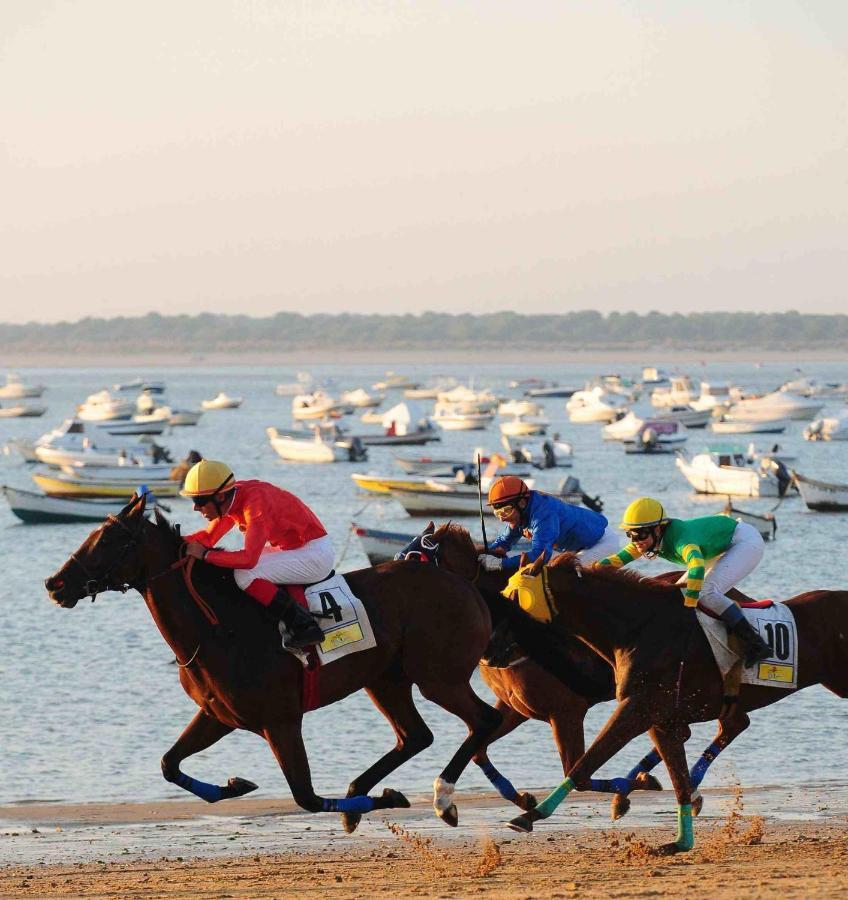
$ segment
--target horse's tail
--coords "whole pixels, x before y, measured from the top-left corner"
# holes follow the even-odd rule
[[[615,692],[615,682],[613,670],[607,663],[575,638],[566,637],[556,633],[548,626],[532,618],[513,602],[494,591],[482,591],[495,623],[506,620],[517,643],[528,656],[571,689],[593,703],[613,699]]]

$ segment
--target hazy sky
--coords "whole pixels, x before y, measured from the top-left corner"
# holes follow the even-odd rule
[[[848,264],[848,8],[847,0],[667,0],[372,0],[143,0],[5,0],[0,9],[0,321],[50,320],[149,312],[304,312],[658,310],[744,309],[844,312]]]

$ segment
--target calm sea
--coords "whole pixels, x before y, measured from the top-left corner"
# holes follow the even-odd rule
[[[35,801],[140,801],[183,796],[183,792],[161,780],[159,761],[196,709],[180,687],[172,656],[137,594],[107,594],[67,612],[51,604],[42,585],[91,530],[85,525],[23,526],[3,504],[0,513],[3,572],[0,590],[0,753],[5,777],[0,781],[0,803]],[[162,438],[177,458],[191,449],[229,461],[239,476],[269,479],[299,494],[315,509],[334,538],[342,572],[368,564],[355,538],[349,540],[351,520],[411,532],[424,523],[410,518],[392,501],[376,501],[359,494],[349,475],[354,470],[392,471],[392,449],[371,448],[368,463],[314,466],[282,463],[267,442],[265,427],[290,424],[290,399],[274,395],[275,384],[294,380],[293,370],[268,368],[255,372],[242,368],[169,368],[146,371],[83,369],[25,369],[23,377],[48,384],[48,412],[41,420],[0,420],[0,444],[10,437],[36,437],[56,424],[92,391],[139,375],[166,380],[173,405],[193,407],[221,390],[246,398],[241,410],[208,412],[196,428],[176,429]],[[848,706],[818,686],[754,714],[752,727],[716,762],[707,784],[759,785],[843,778],[848,766]],[[613,522],[632,498],[644,492],[662,497],[671,513],[683,517],[719,511],[723,500],[696,497],[676,470],[672,457],[626,457],[619,444],[601,442],[599,425],[571,425],[562,398],[545,403],[552,427],[575,445],[574,473],[589,493],[601,495]],[[808,513],[799,498],[790,498],[776,510],[780,530],[758,571],[743,586],[758,596],[787,597],[812,587],[845,587],[844,556],[846,516]],[[317,791],[342,795],[349,781],[394,744],[393,733],[363,693],[306,716],[305,731]],[[251,734],[235,733],[184,765],[193,776],[216,783],[235,774],[258,782],[263,796],[288,796],[283,778],[265,743]],[[493,748],[492,759],[521,786],[554,786],[562,774],[548,726],[530,722]],[[508,381],[530,375],[575,385],[612,367],[565,365],[411,367],[404,373],[421,380],[444,373],[509,396]],[[437,737],[434,745],[390,778],[391,785],[411,792],[426,791],[465,733],[464,725],[422,699],[421,711]],[[690,375],[768,390],[792,376],[795,366],[824,381],[848,381],[847,366],[793,361],[786,364],[692,364]],[[799,455],[799,470],[829,480],[846,481],[847,444],[805,442],[798,422],[780,442]],[[332,379],[338,390],[369,386],[384,374],[385,365],[317,366],[311,372],[319,379]],[[446,433],[437,451],[471,457],[474,446],[495,449],[500,437],[495,424],[486,432]],[[0,456],[0,482],[30,488],[30,469],[15,456]],[[624,750],[602,773],[616,776],[646,750],[646,738]],[[185,501],[175,501],[172,516],[186,527],[199,527],[200,520]],[[712,724],[694,728],[690,758],[712,739]],[[596,733],[612,707],[604,704],[589,711],[587,735]],[[460,786],[487,789],[488,784],[472,765]],[[770,509],[775,500],[748,500],[738,504],[753,511]],[[561,476],[542,472],[540,486],[554,488]],[[702,431],[691,434],[690,451],[707,443]],[[482,697],[492,697],[477,675],[474,682]]]

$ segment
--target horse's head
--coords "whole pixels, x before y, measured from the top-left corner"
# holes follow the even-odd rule
[[[434,539],[435,526],[432,520],[419,535],[418,535],[394,556],[394,560],[414,560],[439,565],[439,558],[440,546],[438,541]]]
[[[94,599],[97,593],[108,590],[124,591],[141,577],[141,561],[138,549],[145,520],[144,516],[147,494],[134,496],[117,516],[109,515],[104,523],[92,532],[61,568],[44,582],[52,601],[63,607],[72,609],[82,597],[89,596]]]

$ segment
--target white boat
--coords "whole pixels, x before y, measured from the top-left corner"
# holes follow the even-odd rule
[[[137,445],[130,448],[98,448],[90,444],[88,446],[69,448],[48,445],[34,446],[34,456],[37,461],[59,468],[66,465],[91,468],[106,467],[116,467],[124,465],[147,464],[158,461],[157,457],[163,459],[167,459],[167,452],[153,444]]]
[[[534,401],[527,399],[512,399],[507,401],[500,403],[497,410],[498,414],[504,416],[540,416],[544,414],[544,409],[542,405]]]
[[[462,430],[483,430],[494,420],[494,412],[466,412],[454,411],[444,406],[437,409],[430,421],[441,429],[453,431]]]
[[[559,439],[559,435],[555,433],[550,439],[533,442],[523,441],[519,444],[512,442],[507,436],[503,436],[502,441],[505,448],[515,464],[527,463],[538,469],[561,468],[570,468],[573,464],[573,448],[570,443]]]
[[[528,397],[537,399],[556,398],[569,398],[578,391],[578,387],[554,384],[531,387],[524,390],[524,395]]]
[[[202,410],[195,410],[171,407],[165,407],[161,409],[170,411],[168,422],[172,427],[179,426],[196,426],[203,414]]]
[[[275,389],[275,393],[279,396],[294,396],[307,393],[314,387],[314,380],[310,373],[306,372],[297,372],[297,381],[278,384]]]
[[[128,398],[114,396],[107,390],[102,390],[91,395],[81,404],[77,408],[77,416],[84,421],[97,422],[124,420],[130,419],[134,411],[132,402]]]
[[[403,396],[408,399],[418,400],[431,399],[435,400],[439,394],[450,390],[457,386],[456,378],[448,377],[420,386],[407,388],[403,390]]]
[[[848,440],[848,412],[831,417],[824,417],[816,419],[804,429],[803,435],[806,440],[813,441],[837,441]]]
[[[677,375],[672,377],[669,387],[665,388],[661,387],[654,390],[651,394],[651,402],[653,406],[663,408],[674,406],[691,404],[695,400],[699,393],[694,387],[688,375]]]
[[[441,440],[440,436],[419,405],[414,402],[402,401],[380,415],[379,423],[383,429],[381,433],[357,435],[363,444],[370,446],[415,445]]]
[[[641,379],[642,388],[648,388],[655,389],[661,387],[668,387],[670,384],[670,376],[665,371],[654,366],[648,366],[642,368]]]
[[[797,455],[786,450],[777,443],[772,444],[770,448],[766,449],[760,449],[751,441],[747,446],[745,452],[749,462],[753,462],[764,459],[774,460],[786,463],[794,463],[797,459]]]
[[[0,386],[0,399],[14,399],[14,400],[40,397],[46,389],[44,385],[29,385],[23,382],[18,374],[10,373],[7,375],[5,385]]]
[[[477,391],[468,386],[460,385],[451,390],[438,394],[435,409],[436,415],[441,408],[452,413],[467,413],[472,414],[496,412],[500,404],[499,398],[491,392],[486,390]]]
[[[160,380],[146,380],[139,377],[127,382],[113,384],[113,390],[117,392],[137,391],[157,394],[164,394],[166,389],[165,382]]]
[[[289,461],[321,463],[343,461],[361,461],[367,459],[367,451],[359,438],[341,435],[334,423],[313,424],[308,431],[289,429],[266,428],[266,433],[274,450],[281,458]]]
[[[294,419],[299,421],[318,420],[330,417],[338,417],[343,414],[344,404],[340,404],[335,398],[319,390],[311,393],[296,395],[292,400],[292,415]]]
[[[772,434],[783,433],[790,424],[788,419],[749,421],[730,419],[721,416],[711,422],[711,430],[717,434]]]
[[[405,472],[412,475],[441,476],[454,477],[456,472],[470,465],[476,470],[478,456],[479,455],[481,468],[485,468],[494,458],[502,458],[501,454],[490,454],[482,448],[476,448],[471,455],[470,460],[466,458],[424,455],[411,457],[394,455],[394,462]],[[499,471],[503,471],[503,465]]]
[[[732,388],[728,383],[720,382],[710,382],[702,381],[700,387],[700,395],[689,404],[694,410],[715,410],[728,407],[735,401],[739,399],[741,395],[738,389]]]
[[[622,445],[627,454],[650,454],[674,452],[682,447],[688,439],[688,433],[686,427],[675,421],[661,421],[649,419],[645,421],[640,429],[633,436],[622,439]]]
[[[13,403],[15,404],[4,406],[0,406],[0,418],[20,418],[39,417],[46,412],[47,407],[42,405],[36,405],[20,403]]]
[[[587,391],[595,387],[600,387],[605,393],[619,395],[624,397],[631,402],[637,400],[641,392],[641,387],[631,380],[617,373],[603,374],[592,379],[586,387]]]
[[[622,416],[603,426],[602,431],[602,438],[606,441],[622,441],[634,438],[644,426],[648,414],[639,414],[634,410],[629,410]]]
[[[836,512],[848,512],[848,484],[830,483],[809,478],[793,470],[793,476],[803,500],[808,508],[815,511]]]
[[[708,409],[698,411],[688,404],[676,404],[667,407],[656,408],[651,412],[650,417],[655,420],[662,421],[671,420],[679,422],[688,429],[704,428],[711,421],[712,411]]]
[[[570,421],[576,423],[611,422],[625,412],[627,407],[627,400],[623,396],[606,393],[600,386],[587,390],[576,391],[567,402],[566,407]]]
[[[386,372],[384,379],[373,384],[372,388],[379,391],[394,390],[402,390],[413,389],[419,387],[419,383],[414,381],[406,376],[392,372]]]
[[[502,434],[508,436],[521,436],[544,435],[550,423],[549,419],[539,416],[514,416],[513,418],[499,423],[499,428]]]
[[[676,459],[677,467],[692,486],[699,493],[757,497],[778,497],[784,494],[790,478],[779,477],[779,463],[762,460],[757,464],[751,464],[743,449],[736,447],[711,447],[689,459],[680,452]]]
[[[372,408],[379,407],[385,399],[386,393],[370,394],[362,388],[355,389],[357,390],[343,392],[340,397],[340,403],[348,405],[355,408]]]
[[[783,419],[800,420],[812,420],[824,405],[823,401],[799,396],[786,392],[776,391],[761,397],[745,399],[733,404],[725,415],[725,420],[754,421],[770,421]]]
[[[62,473],[70,478],[86,481],[100,482],[105,481],[128,481],[136,485],[159,481],[170,480],[173,467],[170,463],[153,463],[90,467],[69,463],[58,466]]]
[[[0,488],[14,515],[25,523],[38,524],[86,522],[103,522],[108,515],[117,515],[123,507],[123,502],[112,500],[78,500],[53,497],[4,485]]]
[[[28,462],[39,461],[58,466],[72,461],[62,454],[72,454],[74,459],[91,459],[93,465],[120,465],[120,457],[148,460],[158,457],[168,461],[167,451],[153,443],[129,443],[124,440],[116,440],[104,426],[84,422],[74,417],[63,421],[59,426],[44,434],[31,444],[21,441],[16,442],[20,451]]]
[[[201,405],[204,410],[225,409],[232,409],[240,407],[243,402],[243,398],[239,397],[231,397],[222,391],[217,394],[212,400],[202,400]]]
[[[767,512],[760,514],[742,510],[734,506],[728,498],[727,504],[719,513],[753,526],[758,530],[764,541],[775,540],[777,529],[776,518],[772,512]]]

